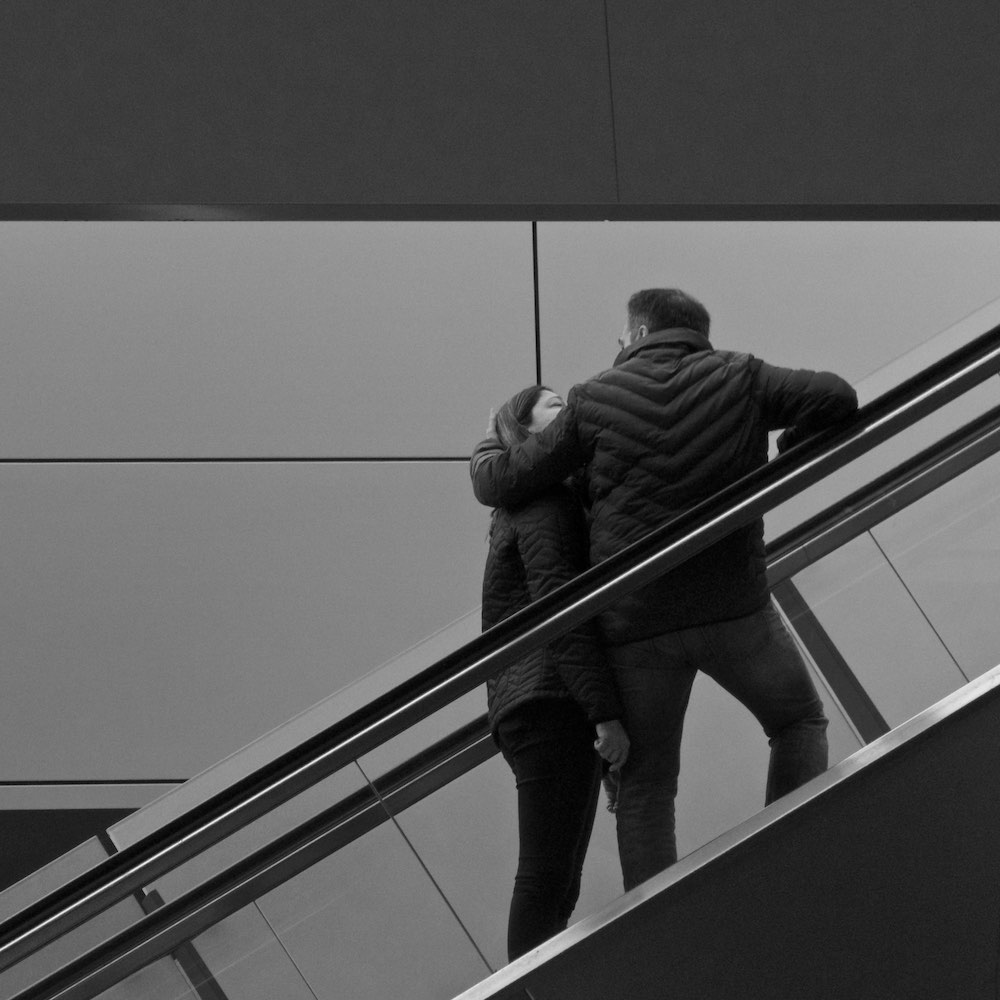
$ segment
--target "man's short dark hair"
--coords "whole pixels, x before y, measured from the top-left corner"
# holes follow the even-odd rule
[[[707,337],[710,325],[710,314],[698,300],[678,289],[645,289],[635,293],[628,299],[628,316],[630,329],[635,329],[644,324],[652,332],[670,328],[683,327],[695,330]]]

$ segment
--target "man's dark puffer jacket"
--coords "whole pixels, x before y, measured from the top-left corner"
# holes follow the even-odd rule
[[[482,441],[473,454],[471,471],[476,498],[490,506],[520,504],[582,464],[588,465],[591,512],[591,564],[596,564],[767,461],[767,431],[787,427],[785,446],[847,417],[858,407],[855,391],[835,374],[773,367],[747,354],[713,350],[707,338],[691,329],[667,329],[647,335],[624,350],[612,368],[570,390],[565,408],[551,425],[516,448],[503,452],[494,438]],[[631,642],[673,630],[740,617],[762,608],[767,600],[762,519],[722,539],[676,569],[612,606],[599,617],[606,642],[614,644]]]
[[[587,534],[582,510],[578,500],[567,487],[559,485],[516,510],[495,511],[483,584],[482,622],[484,631],[587,569]],[[622,712],[614,681],[601,648],[594,623],[587,623],[524,657],[487,682],[489,722],[495,733],[497,723],[516,707],[530,701],[549,698],[573,698],[592,723],[621,718]]]

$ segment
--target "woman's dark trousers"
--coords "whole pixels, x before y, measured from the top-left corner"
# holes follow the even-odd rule
[[[516,778],[519,830],[519,858],[508,922],[508,957],[511,961],[566,928],[579,896],[582,869],[592,830],[601,783],[600,759],[594,749],[595,731],[575,702],[568,699],[535,700],[518,707],[498,723],[497,741]]]

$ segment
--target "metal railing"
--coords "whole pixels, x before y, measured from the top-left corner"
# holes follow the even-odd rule
[[[588,619],[626,593],[641,586],[840,467],[1000,371],[1000,330],[999,326],[859,410],[851,420],[808,441],[508,619],[398,687],[62,887],[0,925],[0,968],[9,966],[173,868],[481,684],[488,677],[527,652]],[[71,996],[63,987],[83,974],[93,987],[96,961],[108,962],[92,953],[66,967],[20,996]],[[148,916],[114,940],[121,955],[113,962],[120,973],[122,955],[136,955],[136,928],[156,919],[177,929],[177,915],[169,912],[179,899]],[[235,877],[232,869],[198,887],[199,901],[184,897],[185,905],[211,917],[211,896],[218,880]],[[289,845],[288,838],[308,837],[304,827],[268,847],[270,858],[254,856],[256,865],[272,863]],[[90,959],[91,969],[86,974],[79,963]]]

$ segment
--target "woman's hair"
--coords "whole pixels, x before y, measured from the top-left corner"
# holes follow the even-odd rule
[[[495,424],[496,436],[506,450],[528,438],[532,411],[542,394],[548,387],[541,385],[532,385],[520,391],[499,407],[495,414]],[[492,534],[497,521],[498,508],[493,508],[488,539]]]
[[[532,411],[543,391],[552,391],[543,385],[533,385],[517,393],[496,411],[495,420],[496,434],[501,444],[508,449],[525,440],[529,435],[528,427],[531,422]]]

